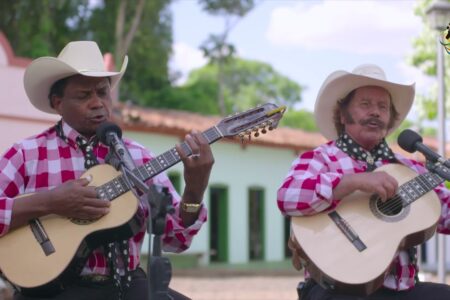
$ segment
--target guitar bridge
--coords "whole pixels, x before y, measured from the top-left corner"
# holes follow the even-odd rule
[[[328,215],[333,221],[336,225],[347,238],[355,247],[359,252],[360,252],[364,251],[367,247],[362,241],[357,234],[346,220],[341,217],[336,211],[332,211]]]
[[[55,250],[55,249],[43,227],[39,219],[34,219],[29,222],[29,223],[31,230],[42,249],[45,255],[48,256],[56,251]]]

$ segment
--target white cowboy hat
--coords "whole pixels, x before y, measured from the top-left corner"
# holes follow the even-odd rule
[[[123,75],[126,69],[128,61],[127,55],[125,56],[119,72],[115,72],[107,71],[104,62],[101,52],[97,44],[91,41],[76,41],[68,43],[57,57],[42,57],[35,60],[27,67],[24,76],[24,88],[32,104],[38,109],[45,112],[54,114],[58,113],[50,105],[48,97],[51,86],[58,80],[74,75],[78,74],[91,77],[111,77],[111,87],[114,87],[119,81]]]
[[[413,103],[415,92],[415,84],[405,85],[394,83],[388,81],[384,72],[380,67],[372,64],[365,64],[357,67],[350,73],[342,70],[334,72],[328,76],[320,88],[316,101],[314,114],[319,131],[329,140],[333,140],[337,138],[338,134],[335,127],[333,118],[334,110],[338,101],[342,99],[355,89],[365,86],[377,86],[385,88],[391,94],[391,100],[398,113],[398,118],[394,123],[392,128],[389,129],[388,134],[396,129],[406,117]]]

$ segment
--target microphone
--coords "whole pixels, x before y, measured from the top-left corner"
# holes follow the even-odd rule
[[[410,153],[417,151],[421,152],[425,156],[427,160],[429,160],[434,163],[434,162],[438,162],[446,166],[446,167],[450,167],[450,162],[446,160],[427,146],[422,143],[423,141],[422,137],[417,133],[409,129],[404,129],[406,130],[402,131],[398,137],[398,143],[401,148]]]
[[[112,148],[117,157],[124,165],[127,169],[132,170],[136,168],[135,164],[121,138],[122,136],[122,132],[119,126],[113,123],[109,122],[103,122],[96,130],[96,135],[101,142],[106,145]]]

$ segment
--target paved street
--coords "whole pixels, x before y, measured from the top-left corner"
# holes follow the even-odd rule
[[[240,276],[238,277],[227,277],[223,278],[213,277],[207,278],[203,277],[199,278],[185,277],[173,277],[171,283],[172,288],[195,300],[286,300],[296,300],[296,287],[299,279],[292,276],[287,277],[283,276],[268,277],[264,276]]]

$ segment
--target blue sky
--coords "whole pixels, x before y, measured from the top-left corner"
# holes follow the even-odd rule
[[[271,64],[277,71],[305,87],[302,103],[298,107],[312,111],[317,93],[324,79],[334,70],[343,70],[350,71],[356,66],[363,63],[374,63],[382,67],[390,80],[400,83],[408,83],[416,82],[417,93],[428,93],[429,86],[435,83],[436,79],[424,76],[420,71],[408,65],[407,58],[412,52],[412,39],[418,36],[422,29],[422,22],[413,12],[415,1],[346,1],[342,0],[323,1],[267,0],[261,3],[233,28],[229,40],[237,47],[238,55],[243,58],[262,61]],[[170,67],[182,72],[186,76],[191,69],[201,67],[206,61],[199,50],[200,44],[212,33],[220,33],[224,29],[224,18],[210,16],[202,11],[196,0],[178,0],[172,4],[174,39],[174,53]],[[414,111],[409,118],[414,118]]]

